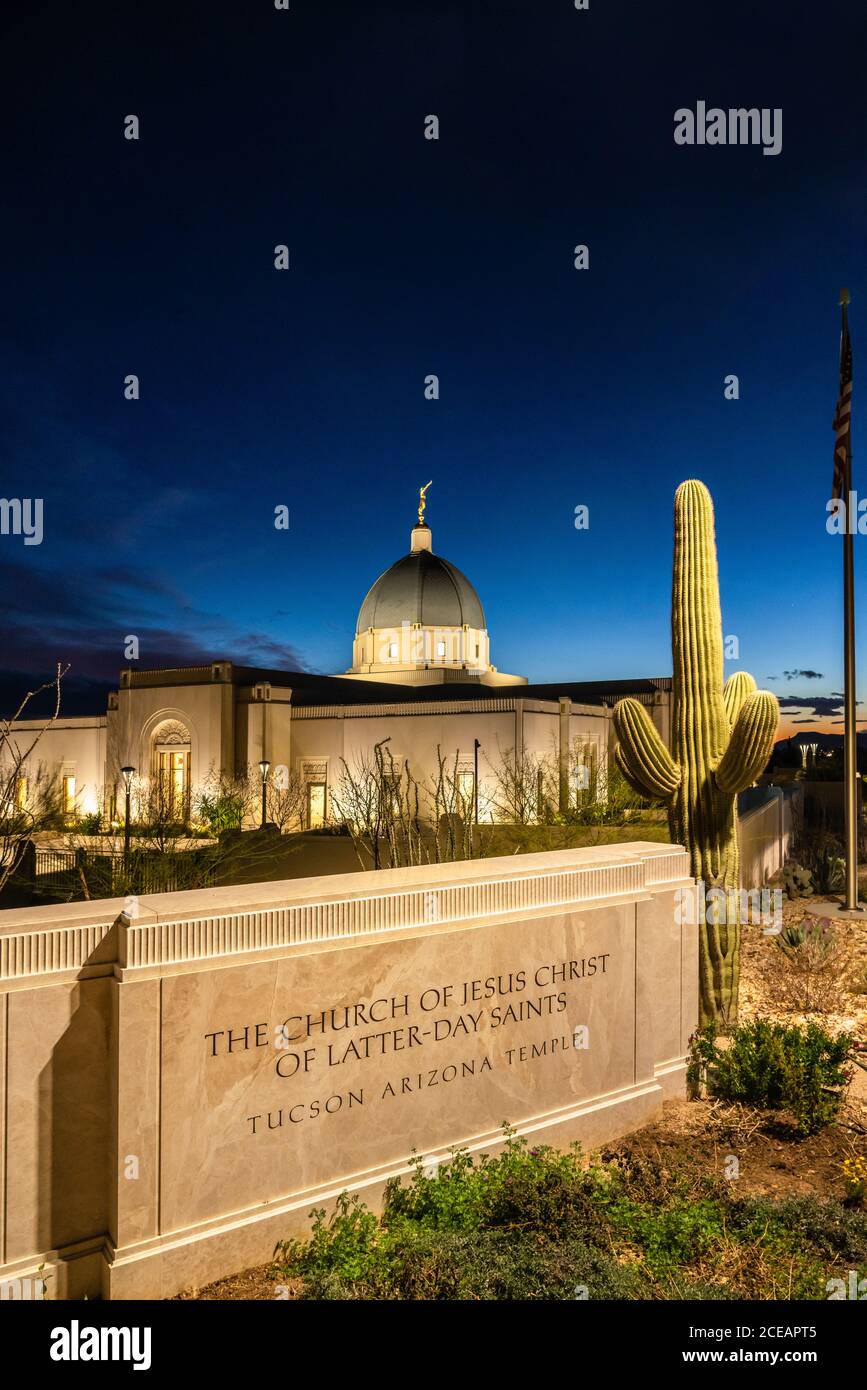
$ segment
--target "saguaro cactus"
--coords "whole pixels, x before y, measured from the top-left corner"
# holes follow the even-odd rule
[[[674,511],[675,533],[672,599],[673,697],[671,754],[641,704],[632,698],[619,701],[612,716],[617,739],[614,759],[627,781],[643,795],[667,801],[672,842],[683,844],[690,853],[692,873],[710,888],[726,890],[710,897],[710,922],[700,922],[700,1009],[702,1022],[734,1023],[737,1016],[740,928],[736,897],[730,892],[739,888],[736,794],[752,784],[771,756],[780,712],[773,693],[757,690],[753,677],[740,671],[723,684],[723,645],[712,499],[703,483],[690,479],[677,488]]]

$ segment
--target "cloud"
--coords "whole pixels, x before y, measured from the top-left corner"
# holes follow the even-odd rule
[[[124,661],[124,639],[131,634],[139,639],[140,661],[133,664],[144,669],[206,664],[219,659],[288,670],[306,670],[305,660],[294,644],[262,631],[240,629],[218,613],[197,610],[184,593],[157,574],[120,566],[67,571],[51,570],[20,560],[0,562],[0,622],[4,635],[2,658],[4,672],[50,672],[58,661],[69,663],[71,676],[116,682]]]
[[[799,713],[803,715],[809,714],[815,717],[828,717],[832,715],[841,713],[841,706],[840,697],[833,696],[791,696],[781,697],[779,702],[782,713]]]
[[[797,669],[784,671],[782,677],[775,675],[769,675],[765,677],[766,680],[775,681],[782,679],[790,681],[800,678],[811,680],[819,680],[824,678],[822,673],[816,671],[811,669]]]

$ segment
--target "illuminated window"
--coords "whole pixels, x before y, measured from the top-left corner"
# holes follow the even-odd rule
[[[437,642],[437,657],[446,657],[446,644],[444,640],[442,640]]]
[[[312,829],[317,829],[324,826],[326,817],[326,783],[308,783],[307,790],[307,828]]]
[[[388,652],[389,657],[393,659],[398,657],[398,646],[397,642],[390,642]]]
[[[475,655],[477,660],[479,659],[480,651],[480,647],[477,641],[475,651]]]
[[[180,721],[168,720],[158,727],[154,735],[152,770],[154,779],[153,792],[157,800],[160,815],[179,822],[185,821],[189,815],[191,768],[191,737],[189,731]]]
[[[74,815],[75,807],[76,781],[75,775],[67,774],[62,777],[62,806],[64,815]]]
[[[23,810],[26,808],[28,792],[28,781],[25,776],[21,776],[17,779],[16,798],[17,810]]]
[[[475,780],[473,771],[459,771],[457,775],[457,790],[464,808],[471,813],[473,808],[474,800],[474,786]]]

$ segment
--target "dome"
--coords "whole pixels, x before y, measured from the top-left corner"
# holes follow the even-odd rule
[[[474,587],[461,571],[426,548],[418,548],[399,560],[379,577],[368,592],[360,609],[356,631],[361,633],[369,628],[399,628],[403,623],[418,624],[428,627],[485,629],[486,625],[482,606]]]

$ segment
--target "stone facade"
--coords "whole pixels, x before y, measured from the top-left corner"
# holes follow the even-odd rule
[[[554,769],[564,756],[580,748],[587,759],[604,769],[611,735],[610,708],[623,689],[645,698],[663,737],[667,731],[668,709],[665,682],[619,682],[589,687],[566,683],[560,686],[499,688],[451,685],[417,688],[242,668],[222,661],[207,667],[160,671],[124,671],[105,715],[89,719],[59,719],[44,735],[34,756],[47,766],[74,778],[75,807],[79,814],[103,810],[107,820],[122,809],[122,766],[133,766],[141,783],[157,774],[158,759],[179,750],[185,762],[185,784],[194,791],[211,773],[256,775],[261,758],[270,761],[270,777],[287,768],[312,785],[321,786],[325,819],[331,818],[331,794],[345,764],[358,764],[383,740],[398,765],[405,760],[420,783],[435,773],[438,747],[445,759],[473,777],[477,739],[480,819],[496,818],[493,804],[504,757],[546,759]],[[22,721],[15,727],[23,734],[33,732],[39,721]]]
[[[32,1277],[44,1265],[51,1297],[162,1298],[268,1259],[277,1239],[309,1230],[308,1211],[351,1189],[375,1207],[389,1178],[408,1175],[412,1151],[443,1162],[454,1145],[478,1154],[500,1146],[503,1120],[536,1142],[600,1144],[658,1116],[663,1098],[684,1094],[687,1042],[698,1018],[696,929],[678,925],[675,892],[690,883],[687,855],[677,845],[635,844],[140,898],[134,915],[123,916],[121,901],[6,911],[0,926],[0,1280]]]

